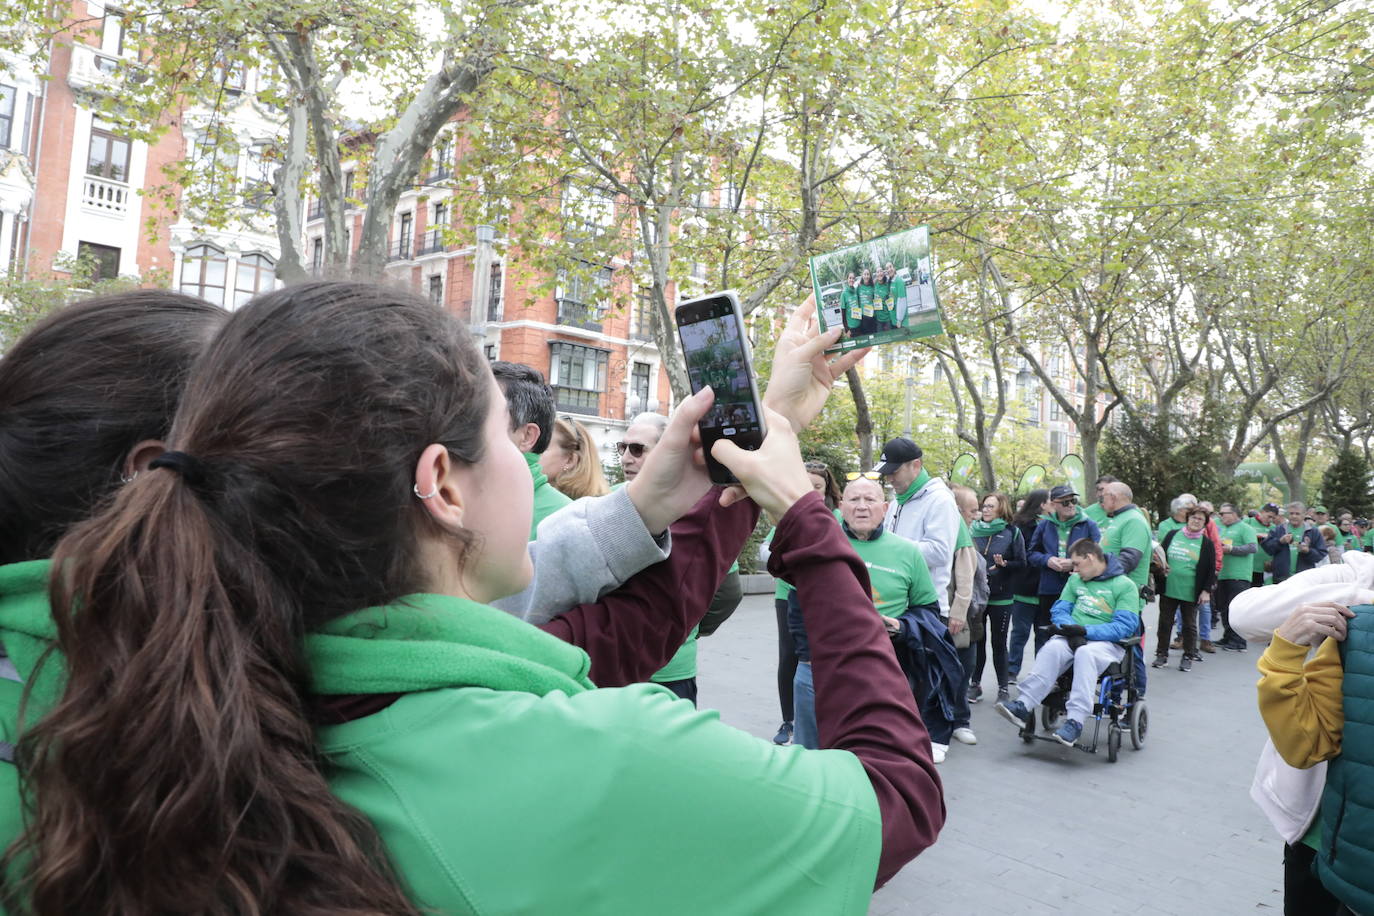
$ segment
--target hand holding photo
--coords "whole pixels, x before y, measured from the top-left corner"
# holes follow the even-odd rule
[[[924,225],[814,257],[809,261],[814,291],[822,331],[839,326],[845,329],[843,337],[828,353],[943,334],[938,298],[934,285],[928,226]]]

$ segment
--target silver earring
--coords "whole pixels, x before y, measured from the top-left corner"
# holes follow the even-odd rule
[[[418,484],[413,484],[413,492],[415,496],[423,500],[425,500],[436,497],[439,493],[437,483],[436,481],[431,492],[427,494],[421,494],[418,489]]]
[[[135,471],[134,473],[127,475],[121,475],[121,482],[125,484],[130,483],[137,478],[139,472]]]

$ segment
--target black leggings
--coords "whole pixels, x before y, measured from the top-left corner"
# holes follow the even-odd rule
[[[980,684],[985,667],[987,655],[987,644],[990,637],[992,643],[992,661],[999,689],[1006,687],[1009,682],[1008,667],[1008,633],[1011,616],[1011,605],[997,605],[989,604],[986,610],[984,632],[984,638],[977,645],[976,659],[972,680],[972,684]]]
[[[792,722],[794,718],[793,684],[798,661],[793,637],[788,626],[788,600],[775,598],[775,610],[778,633],[777,687],[782,719],[786,722]]]
[[[1327,891],[1315,874],[1312,867],[1316,852],[1301,842],[1295,845],[1285,845],[1283,857],[1284,873],[1284,916],[1336,916],[1349,912],[1334,895]]]

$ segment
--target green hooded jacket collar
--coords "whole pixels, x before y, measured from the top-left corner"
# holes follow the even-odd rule
[[[48,587],[52,564],[50,560],[43,559],[0,566],[0,644],[21,677],[30,684],[30,703],[37,709],[47,709],[59,698],[62,687],[62,665],[52,662],[42,665],[36,678],[33,673],[56,637],[48,595]]]
[[[903,505],[918,493],[931,479],[928,471],[923,467],[921,471],[904,493],[897,495],[896,499],[899,505]]]
[[[1051,521],[1057,526],[1061,533],[1072,529],[1072,527],[1088,519],[1083,511],[1081,506],[1077,506],[1075,515],[1066,521],[1060,519],[1057,514],[1052,511],[1041,515],[1042,519]]]
[[[530,452],[523,453],[523,455],[527,463],[533,482],[534,489],[538,491],[540,487],[548,483],[547,477],[543,471],[540,462],[540,455]]]
[[[990,537],[999,533],[1007,527],[1008,523],[1003,519],[998,518],[990,522],[986,522],[982,520],[975,520],[971,527],[972,534],[975,538]]]
[[[585,652],[499,610],[467,599],[433,594],[409,595],[390,605],[356,611],[336,619],[305,638],[314,692],[327,695],[414,692],[450,687],[477,686],[543,695],[556,691],[572,694],[595,688],[588,675],[591,661]]]

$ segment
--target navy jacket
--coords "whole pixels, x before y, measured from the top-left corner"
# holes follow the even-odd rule
[[[1026,549],[1018,528],[1010,524],[996,535],[973,538],[975,548],[984,558],[986,562],[990,601],[1010,600],[1013,596],[1020,572],[1026,565]],[[998,566],[992,557],[999,554],[1003,556],[1006,566]]]
[[[959,700],[958,694],[967,690],[967,678],[947,626],[939,616],[936,605],[911,606],[899,619],[901,630],[893,638],[894,649],[899,663],[917,697],[933,696],[939,704],[947,721],[954,721]]]
[[[1290,530],[1288,524],[1281,524],[1272,528],[1261,545],[1262,549],[1273,557],[1272,564],[1273,580],[1275,584],[1283,581],[1296,572],[1301,572],[1315,567],[1327,554],[1327,547],[1324,538],[1316,527],[1308,527],[1301,533],[1301,539],[1312,546],[1308,553],[1297,552],[1297,570],[1290,570],[1290,545],[1281,543],[1280,539]]]
[[[1057,524],[1047,519],[1042,519],[1037,526],[1028,548],[1028,557],[1031,565],[1040,570],[1038,595],[1045,596],[1051,595],[1056,597],[1062,593],[1072,572],[1057,572],[1047,568],[1048,559],[1059,555],[1059,537]],[[1069,540],[1070,545],[1081,538],[1088,538],[1095,542],[1100,542],[1100,531],[1095,522],[1085,516],[1070,529]]]
[[[1023,525],[1018,523],[1014,525],[1021,533],[1024,547],[1027,554],[1025,563],[1013,577],[1012,590],[1013,595],[1020,595],[1033,598],[1039,594],[1039,584],[1040,576],[1043,570],[1034,566],[1029,560],[1029,547],[1038,523],[1033,521]]]

